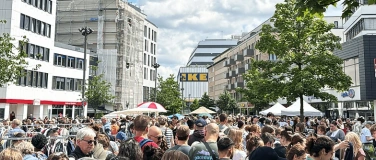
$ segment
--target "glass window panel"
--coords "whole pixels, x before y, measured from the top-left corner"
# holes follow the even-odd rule
[[[354,59],[352,58],[350,59],[348,59],[344,61],[345,66],[353,65],[354,63]]]
[[[25,16],[24,29],[29,30],[29,26],[30,18],[29,16]]]
[[[350,65],[352,66],[346,66],[345,69],[345,74],[351,77],[352,85],[355,85],[355,78],[356,80],[355,73],[355,65]]]
[[[23,29],[24,29],[25,17],[25,15],[23,14],[21,14],[20,21],[20,28]]]
[[[356,77],[355,81],[356,81],[355,85],[358,86],[360,85],[360,81],[359,70],[359,64],[358,62],[355,66]]]

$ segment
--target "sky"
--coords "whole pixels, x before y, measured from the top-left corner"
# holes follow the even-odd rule
[[[127,0],[140,7],[147,16],[147,19],[154,23],[159,29],[157,38],[157,62],[161,65],[158,69],[158,74],[165,78],[172,74],[177,75],[179,68],[186,66],[189,57],[200,40],[208,39],[229,38],[233,35],[239,35],[243,32],[248,32],[258,26],[269,18],[274,14],[276,4],[284,1],[282,0]],[[325,14],[326,16],[340,16],[342,8],[341,5],[337,8],[331,6]]]

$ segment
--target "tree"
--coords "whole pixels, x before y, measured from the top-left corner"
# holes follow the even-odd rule
[[[200,108],[202,106],[203,106],[209,109],[213,110],[212,107],[215,107],[215,101],[208,96],[206,92],[205,92],[199,101]]]
[[[165,109],[169,111],[169,113],[178,113],[181,111],[182,107],[183,101],[181,98],[181,94],[179,89],[179,85],[176,80],[176,78],[172,73],[168,78],[164,79],[160,76],[158,76],[158,81],[159,83],[157,87],[157,98],[156,102],[160,104],[165,107]],[[150,96],[152,101],[154,101],[154,96],[155,98],[154,91]]]
[[[11,82],[15,82],[18,78],[23,76],[24,74],[24,70],[27,66],[28,64],[26,60],[24,59],[27,57],[27,53],[21,47],[26,45],[27,40],[25,36],[23,38],[20,42],[20,47],[18,48],[11,42],[16,40],[15,39],[11,37],[9,33],[3,33],[0,37],[0,87],[4,86],[6,83]],[[0,23],[6,23],[6,21],[1,21],[0,19]]]
[[[237,91],[243,94],[243,99],[247,100],[246,101],[251,103],[254,107],[254,111],[257,112],[261,111],[262,109],[268,106],[270,102],[274,102],[275,101],[279,98],[278,95],[274,94],[270,94],[274,90],[280,88],[281,83],[275,79],[274,79],[267,74],[263,74],[265,73],[259,71],[257,67],[253,66],[255,67],[250,67],[246,74],[243,75],[244,80],[247,82],[245,88],[238,88]],[[251,60],[251,65],[257,63],[253,60]],[[269,66],[264,66],[261,68],[265,68]],[[273,64],[271,63],[265,63],[268,64]]]
[[[111,83],[106,82],[108,81],[103,80],[103,74],[98,74],[100,75],[95,75],[90,79],[89,79],[87,87],[85,94],[88,105],[94,109],[94,113],[96,116],[96,112],[98,108],[99,107],[106,104],[110,104],[112,102],[111,101],[116,97],[111,94]],[[95,71],[97,70],[97,67],[95,66],[91,66],[91,69]]]
[[[329,6],[334,6],[336,7],[338,2],[342,0],[297,0],[296,8],[299,10],[300,14],[301,15],[302,15],[307,11],[313,13],[324,13]],[[352,13],[353,15],[353,9],[359,7],[360,5],[358,1],[359,0],[344,0],[342,4],[345,7],[342,14],[342,18],[344,18],[349,17]],[[368,0],[368,4],[376,4],[376,0]]]
[[[199,108],[200,106],[199,102],[196,98],[192,103],[191,105],[190,103],[190,110],[193,111]]]
[[[264,25],[260,34],[260,40],[256,45],[256,49],[263,53],[273,54],[278,57],[278,61],[253,61],[250,68],[255,67],[258,71],[254,73],[247,73],[251,76],[257,77],[267,84],[259,84],[265,86],[271,96],[266,96],[273,98],[276,96],[287,99],[290,102],[300,98],[300,115],[302,119],[304,115],[303,102],[303,96],[314,96],[320,98],[324,101],[329,101],[334,102],[338,99],[333,95],[323,91],[322,88],[334,89],[340,91],[348,90],[351,84],[351,78],[342,71],[342,66],[343,60],[331,53],[336,49],[341,49],[340,37],[335,36],[330,30],[335,26],[332,24],[328,24],[317,14],[306,13],[302,16],[299,15],[299,11],[295,7],[297,0],[291,0],[287,3],[283,3],[277,4],[275,13],[271,19],[275,28],[269,25]]]
[[[232,110],[236,108],[237,105],[235,99],[233,98],[232,97],[227,91],[224,91],[224,93],[220,94],[219,98],[216,103],[218,108],[222,109],[221,110],[221,112],[224,111]]]

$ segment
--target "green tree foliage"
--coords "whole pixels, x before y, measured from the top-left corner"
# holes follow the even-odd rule
[[[331,6],[337,6],[338,2],[342,1],[340,0],[297,0],[297,4],[296,7],[299,11],[302,16],[306,11],[313,13],[324,13],[330,5]],[[349,16],[354,13],[353,12],[352,9],[353,9],[360,6],[358,0],[344,0],[342,4],[345,7],[342,14],[342,18],[350,17]],[[368,0],[368,4],[376,4],[376,0]]]
[[[11,37],[9,33],[3,33],[0,37],[0,87],[4,86],[6,83],[11,82],[15,82],[19,77],[24,76],[23,71],[27,66],[28,64],[25,59],[27,57],[27,53],[23,50],[21,48],[17,48],[13,43],[15,39]],[[24,46],[27,41],[26,37],[22,37],[24,38],[20,41],[20,46]],[[0,25],[2,23],[7,23],[4,21],[0,21]]]
[[[272,19],[275,28],[269,25],[264,25],[260,34],[260,39],[256,46],[262,53],[274,54],[278,57],[278,61],[253,61],[251,67],[259,70],[254,73],[250,72],[248,76],[255,77],[257,81],[266,82],[265,89],[271,95],[266,97],[273,99],[277,96],[287,98],[288,101],[295,101],[297,97],[301,99],[300,116],[304,117],[303,100],[303,95],[318,97],[325,101],[337,101],[335,96],[321,90],[324,88],[329,88],[341,91],[348,90],[351,84],[351,78],[342,71],[342,66],[343,60],[332,54],[332,51],[341,47],[340,42],[340,38],[331,33],[331,29],[335,26],[333,24],[329,24],[316,14],[304,14],[304,16],[299,16],[299,11],[295,9],[296,0],[290,0],[289,3],[285,3],[277,4],[275,13]],[[263,84],[255,84],[258,85],[265,85]]]
[[[229,92],[225,91],[224,93],[220,94],[219,98],[216,102],[218,108],[220,108],[221,112],[223,111],[227,111],[235,109],[237,106],[235,99],[233,98]]]
[[[199,99],[199,103],[200,107],[203,106],[209,109],[214,110],[211,108],[215,107],[215,101],[208,96],[206,92],[202,95],[202,96],[200,100]]]
[[[99,107],[106,104],[111,104],[111,101],[116,97],[111,94],[111,84],[104,80],[103,79],[104,74],[98,74],[100,75],[95,75],[90,79],[89,79],[87,87],[85,94],[86,100],[89,106],[94,109],[94,113],[96,116],[96,112],[98,108]],[[93,70],[97,70],[97,67],[95,66],[91,66],[92,71]]]
[[[181,111],[183,102],[181,98],[181,93],[180,91],[178,81],[177,83],[176,78],[172,73],[168,78],[164,79],[160,76],[158,76],[158,81],[159,83],[157,87],[157,98],[156,102],[160,104],[165,107],[165,109],[169,111],[169,113],[178,113]],[[154,97],[155,97],[154,93],[151,93],[151,100],[154,101]]]
[[[196,98],[192,103],[191,105],[190,103],[190,110],[193,111],[199,108],[200,107],[201,107],[198,100]]]

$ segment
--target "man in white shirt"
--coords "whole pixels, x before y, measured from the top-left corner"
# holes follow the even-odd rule
[[[367,122],[365,126],[361,131],[361,133],[360,138],[362,143],[365,144],[372,144],[372,140],[375,138],[373,138],[369,128],[370,128],[372,124],[371,122]]]

